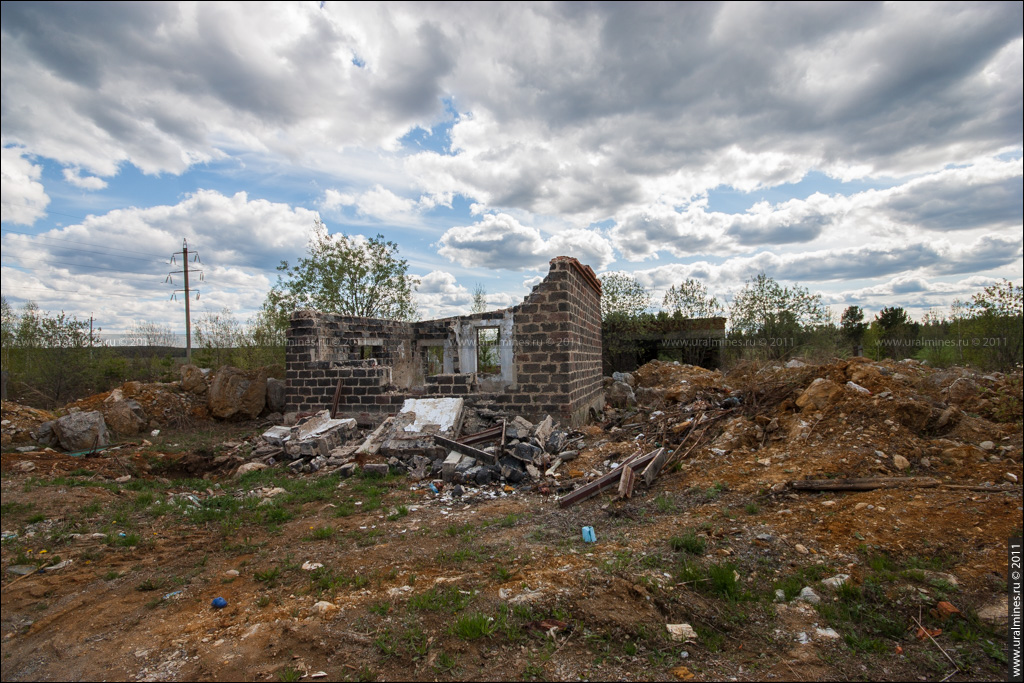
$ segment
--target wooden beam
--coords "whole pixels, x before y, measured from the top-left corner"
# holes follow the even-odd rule
[[[642,475],[647,486],[651,485],[668,459],[670,454],[669,450],[665,448],[661,448],[657,455],[643,470]]]
[[[477,459],[489,464],[494,465],[498,464],[498,460],[497,456],[491,454],[460,442],[443,437],[435,434],[433,438],[436,444],[448,449]]]
[[[941,482],[937,479],[929,477],[874,477],[868,478],[826,479],[794,481],[789,483],[791,487],[798,490],[827,491],[866,491],[887,488],[912,487],[938,487]]]
[[[626,499],[631,498],[636,478],[634,471],[630,466],[624,466],[619,468],[621,472],[618,490],[618,495],[620,499]]]
[[[558,500],[559,507],[564,508],[585,500],[618,483],[622,474],[622,469],[627,467],[635,472],[649,463],[658,455],[658,449],[644,456],[627,459],[620,467],[588,484],[567,494]]]
[[[500,437],[503,432],[503,426],[498,425],[473,434],[464,436],[457,439],[459,443],[470,445],[478,443],[490,441]]]

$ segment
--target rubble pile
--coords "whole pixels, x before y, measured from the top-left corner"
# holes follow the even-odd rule
[[[724,467],[739,462],[758,467],[761,484],[786,488],[799,478],[931,475],[940,461],[969,466],[986,463],[1005,470],[1020,458],[1020,374],[980,373],[960,368],[936,370],[916,361],[874,361],[858,357],[817,365],[798,359],[783,363],[746,363],[726,372],[654,360],[633,373],[618,373],[604,380],[609,390],[603,423],[576,432],[562,427],[549,416],[535,424],[518,415],[468,409],[461,398],[408,399],[402,409],[368,433],[358,429],[354,420],[332,420],[325,410],[292,426],[270,428],[252,454],[253,462],[268,467],[284,461],[295,473],[339,469],[345,477],[360,467],[381,472],[405,472],[415,481],[426,481],[435,488],[498,485],[518,489],[566,492],[585,487],[603,491],[621,471],[620,497],[629,497],[635,483],[649,485],[665,465],[725,474]],[[988,485],[1013,484],[1015,474],[986,472]],[[478,431],[464,435],[462,425],[472,425]]]

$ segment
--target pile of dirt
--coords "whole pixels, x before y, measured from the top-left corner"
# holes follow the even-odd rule
[[[167,427],[182,427],[199,420],[206,420],[210,417],[205,398],[183,391],[178,382],[168,383],[146,383],[130,381],[108,392],[103,392],[69,404],[63,408],[63,412],[78,409],[84,411],[98,410],[107,418],[109,413],[118,402],[123,400],[136,402],[144,413],[146,425],[149,429]]]
[[[28,443],[33,440],[32,434],[41,424],[55,419],[55,415],[51,412],[22,405],[8,401],[3,401],[0,408],[2,431],[2,446],[17,444]]]

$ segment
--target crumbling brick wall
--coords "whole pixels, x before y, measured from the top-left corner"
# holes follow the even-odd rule
[[[568,257],[553,258],[548,275],[521,304],[510,309],[424,322],[384,321],[303,310],[292,313],[286,358],[288,411],[309,412],[331,407],[337,393],[339,414],[372,421],[397,411],[406,398],[413,396],[460,396],[479,407],[490,407],[535,419],[548,413],[570,424],[581,425],[592,411],[603,407],[603,390],[601,370],[600,283],[591,269]],[[491,375],[476,373],[475,336],[478,327],[500,327],[501,373]],[[443,357],[441,373],[427,374],[429,353],[436,367]]]

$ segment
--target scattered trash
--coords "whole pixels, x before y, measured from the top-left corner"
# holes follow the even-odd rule
[[[151,431],[151,436],[153,437],[158,437],[161,431],[160,429],[155,429]]]
[[[176,591],[170,592],[163,595],[162,598],[163,600],[167,600],[172,598],[183,593],[182,589]],[[214,606],[217,607],[216,600],[224,600],[221,598],[217,598],[214,602]],[[224,605],[221,605],[221,607],[226,606],[226,601],[224,601]]]
[[[593,526],[584,526],[582,529],[582,537],[584,542],[591,543],[596,543],[596,535]]]
[[[316,570],[324,566],[322,563],[310,561],[305,561],[302,566],[302,569],[307,572]]]
[[[226,599],[222,597],[217,597],[212,600],[211,604],[213,608],[217,609],[221,609],[225,608],[228,604]]]

